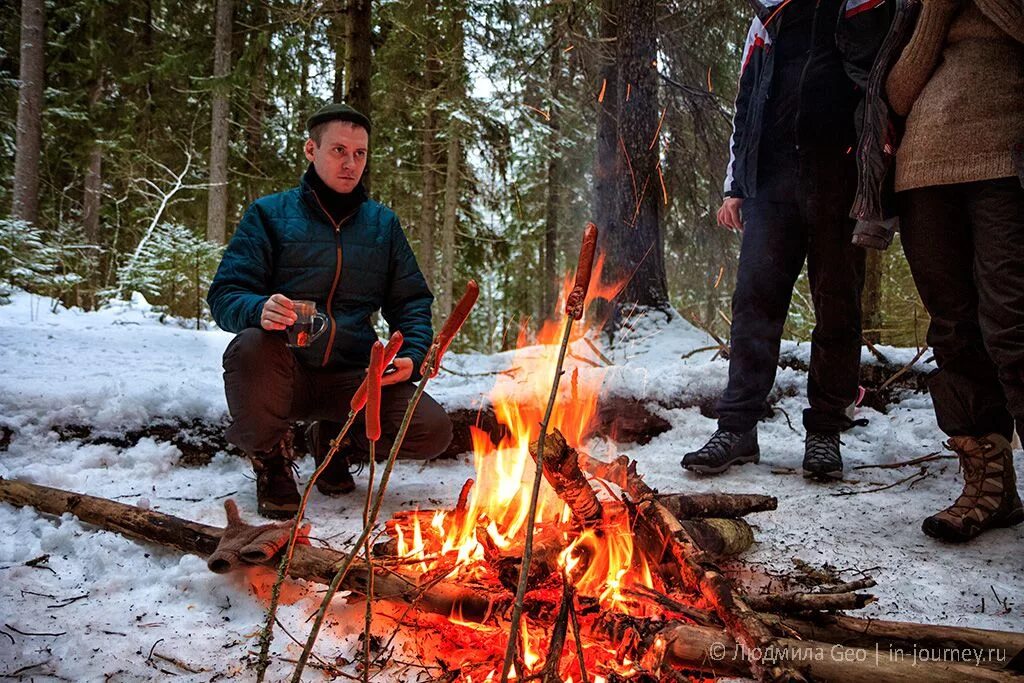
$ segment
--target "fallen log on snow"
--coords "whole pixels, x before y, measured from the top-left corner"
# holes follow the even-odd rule
[[[675,516],[680,519],[715,518],[731,518],[742,517],[752,513],[777,510],[777,501],[776,497],[757,494],[736,494],[716,492],[681,494],[657,494],[655,498]]]
[[[745,601],[752,609],[761,612],[777,612],[786,613],[816,611],[828,611],[860,609],[876,601],[875,595],[854,592],[822,593],[791,592],[787,593],[743,596]]]
[[[83,522],[138,540],[205,557],[214,552],[224,530],[220,527],[205,525],[162,513],[101,498],[14,480],[0,479],[0,500],[19,506],[30,506],[42,512],[55,515],[72,513]],[[462,619],[482,622],[498,607],[491,596],[480,595],[472,590],[449,582],[430,582],[428,587],[420,587],[413,578],[385,569],[373,571],[373,594],[375,598],[413,605],[422,610],[448,616],[455,610],[461,611]],[[346,557],[346,553],[298,544],[289,571],[290,576],[329,585],[334,576],[338,562]],[[354,564],[340,588],[362,594],[366,592],[368,573],[366,564]]]
[[[961,683],[968,681],[995,683],[1019,683],[1023,677],[1012,672],[993,670],[969,663],[923,660],[897,650],[861,648],[816,641],[777,638],[769,649],[756,653],[741,648],[731,636],[723,630],[699,626],[675,624],[665,628],[657,634],[656,639],[661,639],[661,644],[651,648],[661,654],[656,658],[675,667],[705,671],[716,675],[749,676],[753,673],[751,663],[756,659],[764,664],[785,663],[792,672],[809,680],[851,683]],[[645,657],[644,662],[651,666],[651,657]]]
[[[973,628],[903,622],[857,617],[839,614],[790,615],[761,614],[762,618],[769,624],[813,640],[830,642],[872,649],[876,647],[886,650],[903,648],[905,652],[916,648],[976,649],[1004,653],[1007,663],[1024,653],[1024,633]],[[1014,671],[1024,672],[1024,662],[1019,662]]]

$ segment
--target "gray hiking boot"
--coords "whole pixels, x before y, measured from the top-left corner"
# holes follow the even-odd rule
[[[685,454],[681,462],[683,468],[699,474],[719,474],[735,464],[758,463],[760,454],[757,439],[757,430],[756,428],[743,432],[732,432],[719,429],[714,433],[706,444],[696,451]]]
[[[814,432],[808,431],[805,440],[805,453],[802,466],[806,478],[822,481],[842,479],[844,466],[840,451],[840,437],[838,432]]]

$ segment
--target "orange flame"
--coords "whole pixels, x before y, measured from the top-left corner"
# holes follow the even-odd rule
[[[464,513],[435,512],[428,525],[416,515],[394,526],[399,556],[414,560],[423,571],[433,568],[442,557],[452,568],[450,575],[481,568],[485,546],[500,550],[522,546],[535,467],[528,448],[538,440],[543,412],[547,404],[564,322],[546,321],[534,337],[525,325],[520,331],[513,365],[522,370],[514,375],[500,375],[490,395],[497,419],[507,427],[507,434],[495,445],[485,431],[471,428],[475,470],[474,483]],[[639,583],[652,588],[651,574],[639,553],[635,554],[628,516],[621,508],[606,517],[598,530],[585,530],[574,538],[569,538],[571,511],[544,481],[538,502],[537,524],[565,529],[567,545],[559,563],[580,594],[597,598],[607,610],[629,611],[631,604],[622,589]],[[573,381],[564,383],[549,422],[549,430],[558,429],[572,448],[583,448],[592,434],[591,424],[596,414],[604,370],[587,366],[584,373],[573,372]],[[595,264],[587,301],[613,299],[622,283],[601,284],[604,259],[600,255]],[[571,339],[596,349],[591,338],[604,322],[586,315],[574,328]],[[575,279],[569,274],[562,283],[555,311],[562,311]],[[520,634],[526,654],[530,644],[525,628]],[[524,663],[530,670],[532,661],[524,654]],[[452,623],[462,623],[461,617],[453,614]]]

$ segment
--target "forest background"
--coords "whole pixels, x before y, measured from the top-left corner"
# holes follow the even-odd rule
[[[334,2],[205,0],[185,4],[161,0],[0,0],[0,212],[0,281],[88,310],[137,290],[175,321],[198,327],[209,324],[204,298],[222,249],[246,206],[255,198],[294,186],[307,165],[301,150],[306,116],[329,101],[346,101],[373,118],[368,183],[370,194],[398,212],[437,300],[434,314],[443,316],[469,277],[482,283],[481,309],[460,337],[461,349],[488,353],[508,348],[553,312],[560,277],[573,268],[583,226],[589,221],[636,227],[604,245],[612,277],[633,277],[619,303],[674,310],[725,338],[740,236],[716,225],[742,47],[753,10],[743,0],[497,1],[338,0]],[[898,345],[921,345],[927,323],[898,244],[883,254],[871,254],[864,300],[866,339]],[[808,339],[814,321],[805,275],[801,275],[786,331],[787,338]]]

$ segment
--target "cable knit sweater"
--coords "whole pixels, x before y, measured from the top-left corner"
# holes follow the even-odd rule
[[[1024,141],[1024,9],[1019,0],[925,0],[914,34],[886,80],[886,93],[895,113],[907,117],[906,128],[896,158],[895,190],[899,191],[926,186],[978,181],[1015,175],[1010,147]]]

